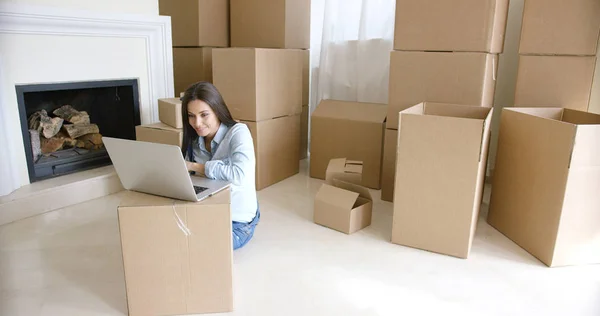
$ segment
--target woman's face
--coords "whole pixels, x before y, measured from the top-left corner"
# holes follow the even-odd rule
[[[216,134],[220,125],[220,122],[216,115],[210,106],[203,101],[199,100],[195,100],[188,103],[188,118],[189,123],[194,129],[199,136],[204,137],[213,138]]]

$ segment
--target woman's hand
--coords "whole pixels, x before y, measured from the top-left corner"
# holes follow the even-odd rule
[[[204,164],[190,162],[188,161],[184,161],[186,162],[187,170],[190,171],[194,171],[196,176],[205,176],[205,168]]]

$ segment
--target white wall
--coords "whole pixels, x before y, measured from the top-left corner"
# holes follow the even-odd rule
[[[98,11],[118,13],[148,14],[153,15],[158,15],[158,0],[0,0],[0,3],[11,3],[33,5],[40,5],[64,8],[72,9]]]

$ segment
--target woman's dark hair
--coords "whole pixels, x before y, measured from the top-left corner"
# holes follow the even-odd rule
[[[229,127],[234,126],[237,122],[232,117],[229,110],[217,88],[212,84],[208,82],[197,82],[186,89],[184,95],[181,99],[182,103],[183,132],[182,153],[185,157],[188,149],[191,144],[198,139],[197,133],[189,123],[188,114],[188,104],[193,101],[200,100],[206,103],[214,112],[221,123]]]

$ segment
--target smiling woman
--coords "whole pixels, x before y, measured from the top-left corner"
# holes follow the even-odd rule
[[[252,136],[247,126],[234,120],[221,95],[213,84],[206,82],[198,82],[187,89],[182,99],[182,115],[184,123],[182,152],[187,162],[188,169],[198,175],[213,179],[231,181],[231,207],[233,248],[237,249],[245,245],[253,236],[254,230],[260,218],[258,207],[255,183],[255,156]]]

